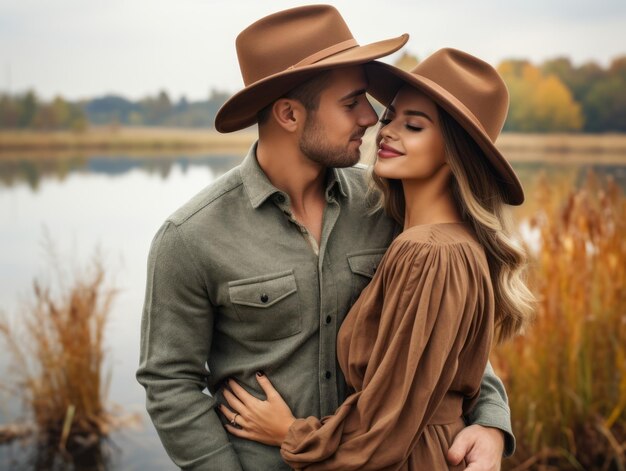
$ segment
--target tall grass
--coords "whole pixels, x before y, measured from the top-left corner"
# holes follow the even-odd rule
[[[540,234],[540,242],[531,271],[531,284],[539,299],[536,322],[526,334],[499,347],[496,351],[493,360],[507,387],[513,415],[513,425],[518,441],[518,450],[514,458],[505,463],[505,469],[568,470],[626,470],[626,199],[614,181],[602,182],[591,173],[580,190],[570,192],[564,197],[553,182],[543,181],[536,192],[540,208],[530,223]]]
[[[34,281],[32,301],[17,318],[10,322],[7,316],[0,322],[0,334],[6,345],[5,354],[10,356],[13,369],[9,385],[19,395],[34,426],[20,428],[27,431],[34,429],[41,445],[50,446],[64,450],[97,443],[99,438],[107,434],[112,422],[105,406],[109,377],[105,373],[105,327],[115,292],[106,286],[104,269],[100,259],[95,259],[89,269],[78,276],[54,296],[50,287]]]

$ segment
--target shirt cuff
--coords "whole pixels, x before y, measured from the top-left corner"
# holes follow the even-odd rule
[[[467,415],[467,423],[472,425],[476,424],[482,426],[496,428],[503,431],[505,440],[503,458],[509,457],[514,453],[516,446],[516,440],[513,434],[510,417],[510,412],[509,408],[502,405],[501,403],[489,401],[490,402],[481,402],[481,408],[476,408]]]

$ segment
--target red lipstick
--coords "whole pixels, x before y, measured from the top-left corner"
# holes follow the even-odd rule
[[[398,151],[392,147],[385,144],[381,142],[379,146],[379,149],[377,154],[379,158],[381,158],[385,159],[398,157],[404,155],[404,154]]]

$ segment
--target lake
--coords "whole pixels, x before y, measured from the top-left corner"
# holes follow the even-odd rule
[[[145,282],[146,259],[151,239],[165,218],[188,199],[219,176],[240,162],[242,155],[170,156],[92,156],[78,158],[0,159],[0,215],[2,223],[0,257],[0,308],[12,318],[18,316],[23,305],[31,296],[33,279],[53,280],[48,246],[51,240],[63,268],[71,271],[71,266],[84,266],[97,247],[103,255],[113,283],[120,290],[113,307],[106,336],[112,377],[109,399],[129,412],[138,412],[144,419],[140,430],[132,428],[115,433],[109,445],[107,469],[175,469],[162,448],[144,408],[144,391],[134,378],[138,360],[139,329]],[[549,182],[566,180],[573,185],[581,184],[589,168],[602,176],[612,176],[626,192],[626,160],[621,164],[568,164],[566,155],[561,163],[514,163],[528,193],[532,191],[539,175],[545,172]],[[18,444],[0,447],[0,469],[17,469],[23,460],[23,451]],[[5,394],[0,402],[0,425],[22,416],[18,401]],[[8,357],[0,358],[0,373],[5,379]]]

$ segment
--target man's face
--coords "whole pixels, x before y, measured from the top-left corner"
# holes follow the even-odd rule
[[[313,161],[328,167],[347,167],[356,164],[360,158],[360,151],[361,139],[367,128],[377,123],[377,116],[366,97],[367,81],[362,65],[331,70],[327,87],[320,93],[318,109],[308,113],[299,143],[301,152]]]

